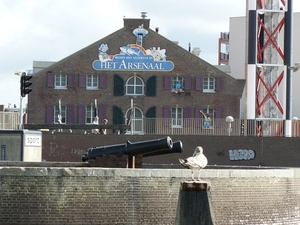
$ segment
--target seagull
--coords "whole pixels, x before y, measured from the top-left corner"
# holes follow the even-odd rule
[[[203,153],[203,149],[201,146],[197,146],[194,152],[192,157],[188,157],[187,159],[183,159],[179,158],[179,161],[181,165],[188,169],[191,169],[192,171],[192,180],[195,180],[193,171],[196,170],[198,170],[198,180],[202,180],[200,178],[200,170],[206,167],[208,162],[208,161],[204,154]]]

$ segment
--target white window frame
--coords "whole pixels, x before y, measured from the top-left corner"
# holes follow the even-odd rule
[[[85,120],[86,122],[84,123],[89,124],[93,124],[93,122],[95,115],[95,107],[91,105],[92,106],[86,106]]]
[[[204,78],[203,79],[203,92],[208,93],[215,93],[215,78],[211,77],[206,77]]]
[[[61,124],[66,124],[67,120],[67,107],[65,106],[61,106]],[[56,105],[54,108],[54,124],[59,124],[58,122],[59,106]]]
[[[128,109],[125,115],[126,115],[125,122],[126,120],[126,124],[129,124],[131,128],[127,130],[128,131],[124,134],[137,134],[142,135],[144,134],[143,129],[143,113],[139,108],[135,107]],[[131,116],[131,121],[130,119]]]
[[[175,76],[177,77],[172,77],[171,80],[171,88],[172,86],[171,92],[175,92],[177,91],[175,87],[176,83],[179,82],[180,82],[181,86],[181,89],[184,90],[184,79],[185,78],[181,77]]]
[[[67,75],[65,74],[55,74],[55,89],[67,89]]]
[[[145,95],[144,94],[144,83],[142,79],[140,77],[136,76],[133,76],[129,78],[126,83],[126,95],[137,96]],[[130,84],[128,83],[132,81],[133,79],[133,84]],[[137,84],[137,81],[140,81],[141,84]],[[131,90],[129,93],[129,89],[133,89],[133,93]]]
[[[183,108],[175,107],[176,108],[171,108],[171,112],[172,124],[172,128],[183,128]]]
[[[86,89],[89,90],[98,90],[99,88],[99,79],[98,75],[93,74],[89,74],[87,75],[86,76]]]

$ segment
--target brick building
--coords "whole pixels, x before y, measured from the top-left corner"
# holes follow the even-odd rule
[[[36,73],[32,79],[32,91],[28,97],[28,123],[35,124],[53,124],[60,122],[64,124],[92,124],[95,116],[99,117],[100,121],[107,117],[109,124],[124,124],[130,120],[135,122],[131,132],[136,134],[155,133],[158,127],[150,123],[146,124],[144,118],[163,118],[165,126],[168,117],[174,119],[171,125],[181,128],[187,124],[182,121],[186,119],[203,118],[200,109],[205,113],[209,114],[213,121],[218,118],[224,118],[229,115],[239,119],[240,101],[246,80],[238,80],[225,73],[173,42],[160,35],[157,31],[149,29],[150,19],[130,19],[124,18],[124,27],[86,47]],[[61,115],[61,121],[58,120],[58,115]]]

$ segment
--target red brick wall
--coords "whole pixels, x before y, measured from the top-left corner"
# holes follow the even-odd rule
[[[149,225],[158,224],[165,224],[174,225],[180,189],[180,182],[190,178],[190,170],[181,169],[118,169],[96,168],[7,167],[0,167],[0,224],[45,224],[49,225],[66,224],[99,224],[103,225],[120,224],[126,225],[137,224]],[[209,205],[215,225],[234,224],[244,225],[251,224],[300,224],[299,200],[300,196],[299,190],[300,186],[299,169],[255,170],[240,170],[236,169],[227,170],[210,169],[202,171],[202,178],[211,183]]]
[[[148,78],[154,75],[157,75],[156,86],[156,96],[152,97],[142,96],[134,97],[134,106],[137,107],[145,114],[150,107],[157,106],[156,117],[163,118],[163,106],[176,107],[177,104],[180,108],[191,107],[191,118],[194,118],[194,107],[209,108],[214,109],[218,107],[223,108],[223,118],[229,115],[239,119],[240,99],[244,85],[244,81],[240,82],[212,66],[191,53],[151,30],[144,39],[143,46],[146,49],[155,47],[159,47],[166,50],[167,60],[174,62],[174,70],[165,72],[157,71],[95,71],[92,67],[93,60],[97,60],[99,44],[106,43],[109,47],[109,54],[116,54],[120,52],[119,47],[136,42],[136,38],[132,33],[132,29],[148,20],[143,21],[139,20],[126,21],[126,29],[121,29],[106,37],[48,67],[45,71],[41,71],[35,74],[32,79],[32,91],[28,96],[28,123],[38,124],[42,124],[46,123],[46,105],[49,104],[57,105],[60,98],[63,106],[74,105],[74,113],[75,123],[77,123],[77,107],[79,104],[88,105],[93,104],[96,98],[99,104],[106,104],[106,113],[109,124],[113,122],[113,114],[112,110],[114,105],[120,107],[125,115],[130,106],[130,101],[133,96],[114,96],[114,74],[120,75],[125,81],[135,73],[142,79],[145,85]],[[180,95],[173,93],[169,90],[164,90],[164,75],[175,76],[180,76],[184,77],[190,74],[192,83],[190,95],[184,94]],[[195,78],[200,75],[206,77],[223,77],[223,90],[215,93],[205,93],[195,90]],[[92,74],[100,74],[105,73],[107,78],[107,84],[106,88],[95,90],[87,90],[79,87],[79,74]],[[75,75],[74,87],[61,90],[47,87],[47,72],[51,70],[53,74],[69,74],[71,73]]]

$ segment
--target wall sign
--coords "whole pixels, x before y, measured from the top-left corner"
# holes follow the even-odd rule
[[[35,146],[40,147],[42,142],[42,139],[40,135],[29,135],[25,134],[25,140],[24,145],[27,146]]]
[[[142,46],[142,41],[144,37],[148,34],[148,31],[141,27],[135,29],[133,33],[137,38],[137,44],[128,44],[120,47],[120,52],[113,55],[110,55],[107,53],[109,49],[108,45],[106,43],[102,43],[98,49],[98,59],[93,62],[92,65],[95,70],[107,70],[130,71],[169,71],[173,70],[174,66],[173,62],[167,61],[166,50],[159,47],[153,47],[149,49],[145,50]]]

